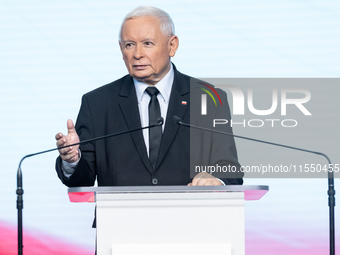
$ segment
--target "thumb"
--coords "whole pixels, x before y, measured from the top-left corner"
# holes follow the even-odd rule
[[[68,134],[72,134],[76,133],[75,127],[72,120],[70,118],[67,122],[67,124]]]

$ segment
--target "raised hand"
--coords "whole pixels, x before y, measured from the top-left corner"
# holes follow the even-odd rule
[[[71,119],[70,121],[70,118],[67,122],[68,135],[65,135],[60,132],[55,136],[56,142],[57,147],[61,147],[72,144],[77,143],[79,143],[80,140],[78,135],[75,129],[75,127]],[[59,152],[61,159],[69,163],[73,163],[78,161],[79,159],[79,145],[75,145],[67,148],[59,149]]]

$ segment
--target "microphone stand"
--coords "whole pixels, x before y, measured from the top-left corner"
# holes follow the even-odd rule
[[[335,213],[334,215],[335,207],[335,201],[334,178],[334,174],[331,161],[328,156],[323,153],[315,151],[308,150],[296,147],[275,143],[257,139],[236,135],[229,133],[211,129],[197,126],[185,123],[182,122],[182,119],[175,115],[173,118],[174,122],[180,125],[193,128],[202,130],[221,134],[235,137],[252,141],[273,145],[296,150],[302,151],[319,155],[325,157],[329,164],[328,175],[328,198],[329,214],[329,218],[330,250],[330,255],[335,255]]]
[[[21,165],[24,160],[24,159],[41,154],[47,153],[53,151],[69,147],[86,143],[111,137],[129,133],[149,128],[157,127],[158,126],[162,126],[165,120],[161,117],[157,120],[157,124],[152,125],[145,127],[138,128],[131,130],[124,131],[117,133],[102,136],[78,142],[73,144],[55,148],[31,154],[29,154],[25,156],[20,160],[17,172],[17,187],[16,191],[17,197],[17,213],[18,219],[17,217],[18,227],[18,255],[23,255],[23,231],[22,233],[23,227],[22,213],[23,207],[23,196],[24,192],[23,187],[22,174]]]

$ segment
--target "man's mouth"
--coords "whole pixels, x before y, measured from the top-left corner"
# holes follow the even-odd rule
[[[133,65],[132,67],[137,70],[143,70],[149,65]]]

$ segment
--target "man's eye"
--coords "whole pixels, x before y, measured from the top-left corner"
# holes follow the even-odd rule
[[[145,44],[146,46],[150,46],[154,44],[151,42],[146,41]]]
[[[125,48],[130,48],[134,45],[131,43],[127,43],[125,46]]]

